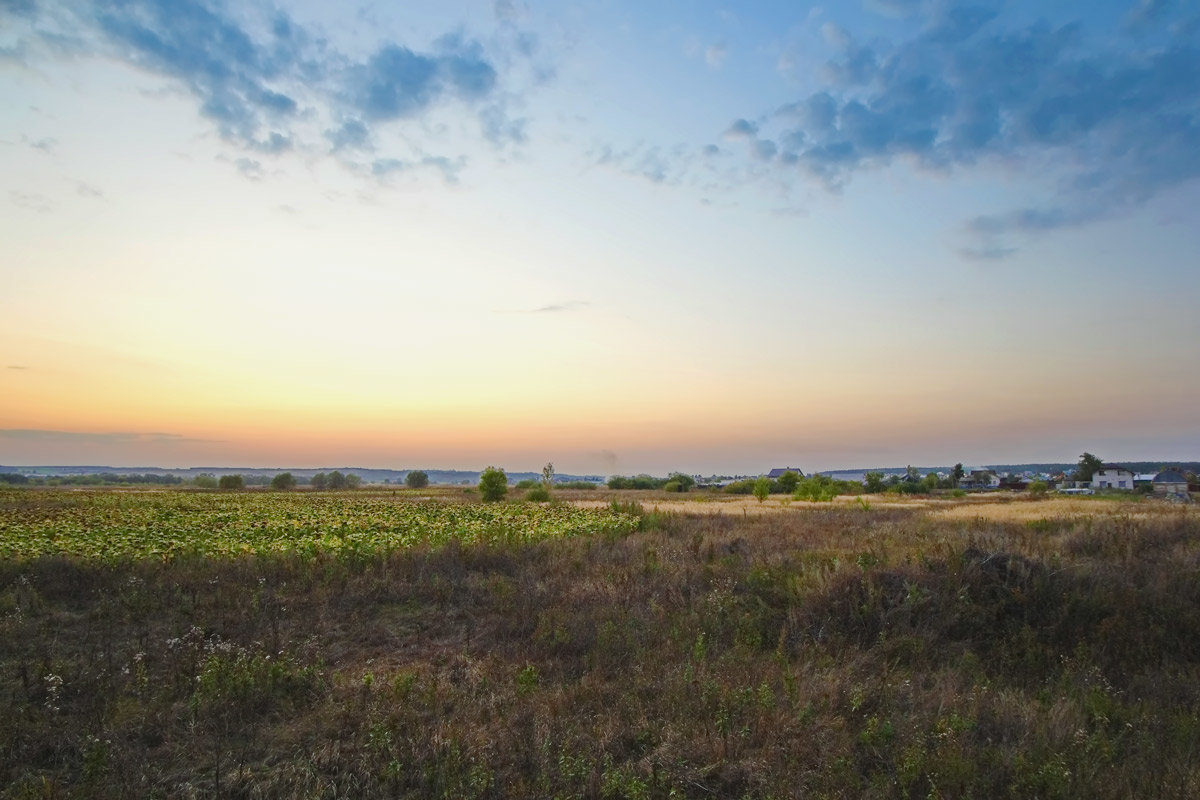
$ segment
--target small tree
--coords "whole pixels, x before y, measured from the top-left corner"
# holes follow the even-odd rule
[[[965,471],[962,462],[955,464],[951,472],[951,488],[958,488],[959,484],[965,475]]]
[[[1101,459],[1085,451],[1080,457],[1077,467],[1073,475],[1073,479],[1077,481],[1090,481],[1096,472],[1103,468],[1103,463]]]
[[[218,488],[225,490],[238,490],[244,488],[244,480],[242,475],[239,474],[235,475],[225,475],[221,476],[218,482]]]
[[[554,479],[555,472],[553,463],[549,462],[542,468],[542,478],[541,476],[542,487],[548,492],[551,490]]]
[[[360,487],[362,483],[362,477],[356,474],[350,473],[345,475],[345,484],[348,489],[356,489]]]
[[[410,488],[419,489],[428,486],[429,480],[427,473],[420,470],[409,471],[404,480],[405,484]]]
[[[680,492],[687,492],[695,486],[695,481],[691,476],[678,472],[668,475],[668,481],[676,483],[680,487],[674,490]]]
[[[271,487],[276,490],[290,490],[295,488],[297,484],[297,480],[293,474],[289,472],[283,472],[274,476],[271,481]]]
[[[324,472],[319,472],[312,476],[310,480],[310,485],[317,490],[325,490],[328,486],[328,476]]]
[[[1040,480],[1035,480],[1029,484],[1028,490],[1033,497],[1043,497],[1048,491],[1048,485],[1046,481]]]
[[[938,487],[938,475],[934,472],[929,472],[922,481],[922,486],[926,493],[931,493]]]
[[[800,476],[792,470],[786,470],[777,480],[777,485],[782,492],[789,495],[795,492],[800,480]]]
[[[508,490],[507,476],[504,470],[489,466],[482,472],[478,487],[482,498],[486,502],[498,501],[504,498]]]
[[[343,489],[347,487],[346,475],[336,469],[327,476],[328,488],[335,490]]]
[[[884,491],[884,473],[877,471],[873,471],[865,473],[865,490],[869,493],[879,493]]]
[[[771,482],[769,478],[764,476],[759,478],[754,482],[753,494],[761,504],[770,494]]]

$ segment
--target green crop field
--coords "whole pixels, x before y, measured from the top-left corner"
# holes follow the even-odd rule
[[[219,493],[88,491],[29,491],[0,490],[0,558],[24,559],[49,555],[68,555],[104,559],[136,557],[170,558],[184,554],[214,556],[279,553],[366,555],[422,544],[437,546],[453,539],[461,543],[528,542],[546,538],[602,533],[623,534],[637,528],[637,518],[605,509],[581,509],[566,505],[508,504],[489,505],[398,500],[385,494],[355,493]]]

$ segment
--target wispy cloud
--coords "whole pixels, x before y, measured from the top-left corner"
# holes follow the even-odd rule
[[[587,301],[565,301],[567,302],[555,303],[535,308],[529,310],[529,313],[555,313],[577,311],[588,307],[592,304]]]
[[[100,189],[85,182],[81,181],[76,181],[76,194],[82,197],[94,199],[100,199],[104,197],[104,192]]]
[[[27,366],[21,365],[9,365],[5,368],[9,370],[14,370],[25,371],[29,369]]]
[[[40,213],[49,213],[53,211],[54,207],[50,199],[38,193],[29,193],[17,190],[10,190],[9,195],[10,201],[17,206],[21,208]]]
[[[35,140],[23,135],[21,140],[30,147],[45,153],[52,153],[58,145],[58,140],[52,137],[43,137]]]
[[[871,0],[873,9],[894,16],[911,16],[923,22],[920,32],[902,42],[860,41],[852,32],[828,22],[821,32],[833,53],[819,74],[825,86],[765,115],[761,124],[737,118],[723,134],[725,139],[745,141],[750,162],[770,162],[773,180],[787,175],[806,176],[836,192],[863,171],[882,168],[903,157],[933,171],[963,170],[988,160],[1018,168],[1054,162],[1059,183],[1049,210],[1020,210],[970,221],[966,229],[982,243],[968,252],[996,259],[1015,251],[1008,239],[1088,223],[1139,205],[1165,189],[1200,177],[1200,30],[1200,26],[1186,23],[1184,5],[1145,0],[1132,11],[1123,37],[1092,36],[1078,23],[1054,24],[1041,20],[1018,26],[1006,25],[998,3]]]

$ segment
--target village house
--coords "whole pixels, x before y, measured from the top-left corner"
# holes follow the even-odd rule
[[[1187,478],[1180,470],[1168,469],[1160,472],[1153,478],[1153,490],[1156,495],[1174,495],[1187,496],[1188,490]]]
[[[1116,465],[1105,465],[1094,473],[1091,482],[1091,488],[1096,490],[1109,489],[1116,489],[1133,490],[1135,474],[1127,468]]]
[[[800,468],[788,467],[783,468],[774,468],[769,471],[766,476],[771,479],[777,479],[782,476],[785,472],[792,472],[802,479],[806,476]]]
[[[1001,483],[1001,479],[994,470],[988,469],[971,469],[959,482],[960,487],[968,489],[995,489],[1000,487]]]

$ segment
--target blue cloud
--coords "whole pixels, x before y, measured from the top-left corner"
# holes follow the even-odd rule
[[[276,155],[305,144],[305,136],[324,137],[331,152],[353,164],[346,152],[373,150],[376,126],[407,122],[446,102],[462,103],[478,116],[482,137],[496,144],[522,143],[525,121],[510,119],[498,92],[500,74],[480,43],[455,32],[437,40],[429,51],[423,53],[397,42],[385,42],[362,61],[340,53],[285,13],[272,10],[264,3],[228,4],[215,0],[96,0],[52,15],[61,31],[49,23],[35,27],[31,37],[45,45],[51,38],[70,40],[77,51],[107,55],[178,82],[198,101],[199,114],[211,121],[224,140],[256,156]],[[36,18],[40,12],[34,3],[2,0],[12,13]],[[12,47],[12,58],[29,62],[24,39]],[[261,168],[247,169],[253,158],[232,161],[245,174],[262,175]],[[312,120],[330,121],[314,130]]]
[[[885,167],[900,157],[932,169],[953,171],[990,158],[1018,165],[1052,157],[1063,179],[1049,210],[1023,210],[969,221],[966,233],[988,241],[976,249],[987,257],[1000,257],[1012,249],[999,240],[1010,234],[1027,235],[1087,223],[1145,201],[1165,188],[1200,177],[1200,47],[1197,28],[1175,4],[1145,0],[1122,25],[1121,37],[1090,35],[1077,21],[1055,24],[1042,20],[1016,27],[1004,25],[997,2],[947,2],[929,5],[875,0],[889,11],[916,15],[923,27],[907,41],[862,45],[846,30],[830,25],[823,31],[835,54],[821,72],[826,86],[780,108],[755,130],[737,119],[728,130],[752,139],[751,157],[760,161],[777,145],[770,161],[779,169],[810,175],[836,191],[863,170]]]

